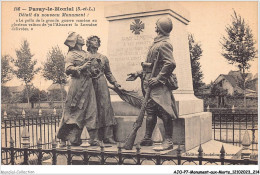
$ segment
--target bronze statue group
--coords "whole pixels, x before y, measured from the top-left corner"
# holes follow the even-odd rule
[[[66,57],[66,74],[71,77],[68,93],[59,130],[57,136],[61,140],[60,147],[66,146],[66,141],[70,141],[71,145],[78,146],[82,143],[80,137],[84,126],[86,126],[90,136],[90,146],[99,146],[101,141],[110,144],[115,144],[113,129],[117,123],[115,119],[110,97],[107,81],[117,89],[122,88],[117,82],[110,69],[108,58],[98,52],[101,42],[99,36],[90,36],[85,43],[83,37],[74,32],[69,34],[64,44],[68,47],[69,51]],[[149,146],[153,145],[152,134],[157,121],[157,117],[161,118],[163,122],[165,130],[165,136],[162,144],[163,150],[172,149],[173,145],[172,137],[173,131],[173,120],[179,117],[174,97],[172,93],[172,84],[171,79],[173,71],[176,66],[173,56],[173,48],[169,40],[169,35],[173,28],[171,19],[165,17],[158,19],[154,31],[158,34],[148,52],[146,60],[142,65],[142,70],[129,74],[129,79],[134,80],[138,77],[141,78],[143,95],[145,96],[149,88],[149,95],[145,106],[145,110],[147,115],[146,120],[146,128],[145,135],[140,144],[142,146]],[[82,50],[84,45],[87,45],[87,51]],[[157,60],[155,65],[155,60]]]

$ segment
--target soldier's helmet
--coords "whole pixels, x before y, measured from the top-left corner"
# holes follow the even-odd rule
[[[165,35],[169,35],[169,34],[172,30],[173,27],[171,19],[167,17],[163,17],[159,19],[158,19],[156,23],[157,27],[161,32],[161,33]]]

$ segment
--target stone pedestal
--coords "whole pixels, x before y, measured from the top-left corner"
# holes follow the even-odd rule
[[[180,116],[180,118],[173,121],[173,141],[175,145],[184,145],[184,149],[187,151],[190,150],[199,145],[207,142],[212,139],[212,118],[211,113],[207,112],[185,115]],[[116,141],[120,142],[124,142],[129,133],[131,132],[133,124],[136,120],[138,116],[115,116],[118,123],[115,130],[116,135],[115,136]],[[144,136],[146,123],[145,118],[141,127],[138,131],[135,141],[136,144],[141,141]],[[159,128],[163,137],[165,132],[162,120],[158,119],[156,127],[160,127]]]
[[[140,91],[141,85],[140,79],[133,82],[129,82],[125,81],[128,73],[135,72],[141,69],[141,62],[145,61],[148,50],[152,43],[156,35],[155,28],[156,21],[163,16],[168,17],[173,21],[173,30],[170,35],[171,43],[173,47],[173,55],[177,66],[174,72],[177,76],[179,87],[179,89],[173,92],[175,96],[178,106],[180,115],[192,114],[193,113],[203,112],[203,101],[194,96],[192,81],[190,58],[188,42],[188,37],[187,26],[189,22],[189,12],[186,10],[176,2],[129,2],[118,5],[109,6],[105,8],[105,17],[109,22],[108,45],[108,57],[112,71],[118,81],[125,89]]]
[[[212,121],[212,117],[211,113],[207,112],[202,112],[204,113],[199,113],[186,115],[182,115],[179,119],[175,120],[174,119],[173,136],[173,140],[174,144],[176,144],[180,143],[185,145],[185,150],[189,150],[199,145],[200,144],[210,141],[212,138],[212,124],[211,126]]]
[[[135,72],[141,69],[141,62],[145,61],[148,50],[156,36],[155,25],[158,19],[162,17],[169,17],[173,23],[173,29],[170,35],[171,43],[173,47],[173,55],[177,65],[175,71],[178,81],[179,89],[173,92],[178,107],[180,118],[174,121],[173,139],[176,145],[179,143],[185,145],[186,150],[192,149],[202,143],[211,140],[211,113],[203,113],[203,101],[195,97],[193,89],[188,39],[187,26],[189,22],[189,12],[176,2],[126,2],[118,5],[108,6],[105,9],[105,18],[109,21],[108,42],[108,56],[110,63],[111,69],[116,78],[123,88],[140,92],[141,86],[140,80],[129,82],[125,81],[128,73]],[[118,122],[116,138],[119,141],[123,141],[130,132],[138,114],[139,110],[125,103],[116,95],[111,95],[112,103],[116,117]],[[142,126],[139,130],[137,135],[136,142],[140,141],[143,138],[145,130],[145,120]],[[162,122],[159,119],[158,126],[164,134]]]

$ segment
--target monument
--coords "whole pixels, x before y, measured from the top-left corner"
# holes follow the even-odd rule
[[[119,82],[124,88],[138,91],[140,92],[141,80],[133,82],[126,82],[127,74],[141,69],[140,63],[145,61],[148,50],[156,35],[155,30],[156,21],[161,17],[169,17],[173,23],[173,30],[170,36],[173,48],[173,55],[177,66],[173,73],[176,73],[179,85],[179,89],[173,92],[177,102],[180,118],[174,121],[173,138],[174,144],[184,144],[185,150],[189,150],[212,139],[211,130],[212,117],[210,112],[203,112],[203,101],[195,97],[193,89],[188,39],[187,25],[190,21],[189,12],[176,2],[129,2],[121,4],[105,7],[105,17],[109,22],[108,45],[108,57],[110,61],[112,71],[116,76]],[[132,124],[136,119],[139,110],[123,102],[116,95],[112,95],[113,106],[119,125],[117,129],[117,141],[123,141],[131,130]],[[145,124],[145,120],[138,134],[136,142],[140,141],[144,134]],[[163,127],[159,123],[159,128],[163,131]]]

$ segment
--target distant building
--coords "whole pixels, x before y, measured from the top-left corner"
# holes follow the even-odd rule
[[[214,84],[216,84],[223,88],[224,89],[226,89],[229,95],[234,95],[235,92],[242,94],[243,94],[243,90],[241,87],[241,75],[239,71],[230,71],[227,75],[223,74],[220,74],[214,82]],[[254,78],[250,72],[247,76],[246,87],[246,96],[257,96],[258,83],[258,79],[257,75],[254,76]]]
[[[49,97],[49,100],[54,101],[61,101],[61,88],[60,84],[53,84],[51,85],[47,88],[47,92]],[[64,86],[63,87],[63,98],[65,99],[67,95],[67,91],[68,87],[67,89],[68,86],[66,85]]]
[[[60,91],[61,87],[60,88],[60,84],[54,83],[50,85],[47,89],[47,90],[50,94],[51,91],[55,91],[58,90]],[[67,84],[63,86],[63,90],[67,91],[68,84],[67,86]]]
[[[7,87],[11,95],[11,96],[20,95],[23,91],[25,88],[25,86],[23,85],[19,85],[21,86],[13,86]]]

